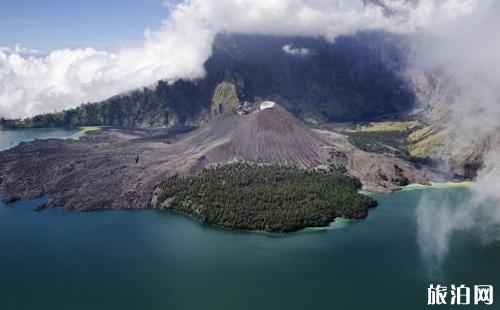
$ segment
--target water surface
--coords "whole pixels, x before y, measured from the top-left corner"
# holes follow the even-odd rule
[[[417,241],[415,209],[422,194],[429,191],[460,198],[468,195],[467,188],[437,188],[426,190],[402,191],[388,195],[375,195],[381,205],[371,212],[366,220],[344,224],[340,228],[281,235],[224,231],[199,224],[186,217],[168,212],[146,211],[117,211],[86,213],[71,213],[58,208],[35,213],[31,209],[43,200],[23,201],[8,205],[0,204],[0,309],[210,309],[426,309],[427,288],[430,283],[455,284],[491,284],[500,288],[500,248],[499,244],[482,245],[472,236],[462,234],[453,239],[451,252],[445,262],[439,279],[430,276],[420,254]]]
[[[0,151],[8,149],[15,146],[21,142],[32,141],[36,139],[63,138],[68,138],[77,139],[84,134],[84,131],[79,129],[50,128],[49,128],[45,128],[41,129],[26,129],[8,130],[4,131],[0,130]]]

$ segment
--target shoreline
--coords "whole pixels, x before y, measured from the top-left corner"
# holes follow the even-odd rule
[[[42,140],[27,144],[17,150],[1,154],[0,159],[6,158],[2,163],[7,170],[1,172],[8,176],[19,173],[31,176],[35,172],[37,178],[4,178],[10,182],[2,189],[6,190],[7,196],[15,199],[34,196],[46,192],[54,196],[40,208],[59,206],[72,211],[100,211],[106,209],[146,209],[150,201],[149,194],[160,179],[167,179],[179,173],[178,168],[179,164],[185,164],[187,168],[192,162],[204,164],[205,158],[196,153],[190,157],[178,159],[186,152],[193,152],[193,145],[206,145],[188,139],[189,143],[181,144],[187,140],[176,140],[178,135],[184,134],[171,129],[160,132],[145,132],[135,129],[132,133],[124,129],[116,130],[93,126],[84,126],[73,128],[74,132],[62,139],[79,139],[89,133],[96,138],[77,142],[65,143],[55,140]],[[320,226],[305,227],[288,233],[322,231],[344,227],[346,222],[341,219],[333,219],[330,223]],[[50,156],[34,171],[28,167],[32,164],[30,158],[39,158],[46,150]],[[71,183],[71,188],[58,187],[57,182],[61,176],[68,173],[72,177],[63,181]],[[379,193],[361,190],[359,193],[369,196]],[[109,180],[124,180],[119,187]],[[140,163],[134,162],[136,154],[141,154]],[[401,190],[413,188],[411,185]],[[417,186],[425,189],[430,186]],[[81,194],[84,187],[86,195]],[[176,143],[175,147],[171,145],[172,141]],[[128,146],[124,153],[124,145]],[[157,167],[162,167],[160,172]]]
[[[335,230],[344,228],[353,223],[359,220],[340,217],[335,219],[327,226],[317,226],[307,227],[298,231],[292,233],[298,234],[303,233],[310,233],[327,231],[331,230]]]
[[[434,189],[457,188],[469,188],[475,184],[473,181],[461,181],[457,182],[453,181],[448,181],[446,182],[428,182],[431,184],[427,185],[417,183],[413,183],[399,188],[390,192],[380,192],[365,190],[359,190],[358,193],[369,196],[383,194],[391,194],[395,193],[399,191],[406,191],[421,190]]]
[[[77,140],[84,136],[89,132],[96,131],[100,130],[100,127],[92,126],[85,126],[81,127],[77,127],[73,129],[78,130],[73,134],[71,135],[66,138],[61,138],[64,139],[70,139]]]
[[[471,181],[463,181],[457,182],[453,181],[449,181],[447,182],[430,182],[430,185],[414,184],[410,184],[401,188],[401,190],[406,191],[417,190],[434,189],[455,188],[468,188],[470,187],[475,183]]]
[[[60,127],[48,128],[27,128],[5,129],[0,129],[0,131],[11,132],[19,132],[33,130],[47,131],[48,130],[61,130],[73,132],[64,137],[53,137],[33,138],[23,139],[10,144],[8,147],[2,148],[0,146],[0,152],[9,150],[17,146],[21,143],[27,143],[32,142],[38,139],[43,140],[51,139],[72,140],[78,140],[83,137],[88,133],[93,131],[97,131],[101,129],[101,127],[93,126],[81,126],[83,127],[64,128]]]
[[[296,231],[288,232],[272,232],[264,230],[255,230],[233,229],[230,228],[201,222],[197,219],[189,214],[176,210],[162,210],[155,208],[148,208],[144,209],[108,209],[89,211],[98,213],[103,212],[140,212],[142,211],[153,212],[165,215],[165,214],[184,217],[190,221],[194,225],[206,226],[208,228],[221,231],[243,233],[264,235],[273,237],[290,236],[308,233],[324,232],[332,230],[342,229],[353,223],[357,222],[359,220],[340,217],[336,218],[326,226],[316,226],[306,227]],[[0,187],[0,204],[4,207],[10,207],[8,206],[15,203],[32,202],[43,199],[47,200],[51,197],[47,195],[31,199],[23,199],[12,202],[6,202],[2,200],[4,192]],[[49,209],[60,209],[68,213],[77,215],[84,212],[75,212],[68,210],[62,206]],[[30,210],[34,212],[45,210],[36,209],[39,207],[35,207]]]

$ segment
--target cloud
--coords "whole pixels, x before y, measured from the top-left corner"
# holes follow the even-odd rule
[[[444,21],[472,13],[477,5],[477,0],[445,0],[441,1],[427,0],[414,1],[408,0],[349,1],[339,0],[268,0],[264,1],[244,0],[187,0],[177,4],[171,1],[166,2],[170,9],[170,14],[158,30],[146,30],[142,45],[132,48],[124,48],[114,52],[98,51],[92,48],[54,51],[45,55],[37,55],[13,49],[0,49],[0,117],[21,117],[73,107],[83,102],[102,100],[122,92],[142,87],[154,87],[158,80],[175,81],[179,79],[194,79],[204,76],[203,62],[211,55],[211,46],[216,33],[221,31],[258,34],[281,35],[321,36],[333,41],[336,36],[369,29],[381,29],[398,32],[414,32],[426,27],[437,19]]]
[[[455,141],[467,145],[476,140],[479,135],[484,135],[499,127],[500,109],[500,60],[498,56],[500,52],[500,38],[498,34],[500,23],[498,16],[500,12],[500,3],[486,0],[482,2],[474,13],[451,22],[441,22],[435,23],[435,28],[431,33],[427,32],[423,34],[419,42],[422,49],[419,61],[422,65],[433,70],[439,70],[456,84],[457,93],[451,102],[450,110],[451,114],[447,126],[453,129],[461,138]]]
[[[43,52],[34,49],[30,49],[20,44],[16,44],[13,48],[5,47],[0,47],[0,52],[7,54],[13,54],[15,53],[24,56],[40,56],[44,54]]]
[[[299,47],[295,47],[291,45],[287,44],[282,47],[282,50],[286,53],[295,56],[308,56],[311,52],[311,50],[307,48]]]
[[[212,30],[202,28],[198,21],[193,21],[181,7],[171,15],[157,31],[145,31],[145,38],[141,47],[121,49],[115,53],[97,51],[91,48],[71,50],[66,49],[54,51],[42,57],[27,55],[15,49],[0,51],[0,117],[21,117],[68,108],[83,102],[101,100],[125,91],[145,86],[152,86],[159,80],[174,81],[178,79],[191,79],[204,75],[203,62],[211,53]]]
[[[417,65],[432,71],[439,72],[454,84],[456,90],[447,107],[447,117],[442,125],[451,133],[444,147],[459,156],[468,153],[480,143],[485,150],[483,158],[484,166],[471,190],[470,196],[459,203],[437,197],[423,197],[418,210],[418,221],[419,239],[423,254],[434,264],[442,262],[449,250],[450,241],[454,234],[465,231],[473,232],[484,242],[500,239],[500,193],[498,185],[500,181],[500,57],[500,37],[497,33],[500,29],[500,1],[482,1],[473,13],[454,20],[436,22],[432,32],[428,31],[421,34],[416,45],[421,47],[417,60]]]

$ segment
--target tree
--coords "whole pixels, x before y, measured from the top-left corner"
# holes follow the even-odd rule
[[[330,157],[328,160],[329,165],[328,168],[329,172],[340,175],[345,175],[348,173],[348,169],[346,168],[346,164],[348,159],[345,153],[335,150],[331,150],[329,151]]]

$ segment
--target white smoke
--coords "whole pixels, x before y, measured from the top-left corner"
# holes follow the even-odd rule
[[[146,31],[143,45],[133,48],[124,48],[115,52],[98,51],[91,48],[71,50],[59,50],[43,55],[16,49],[0,48],[0,117],[23,117],[45,112],[49,112],[75,106],[83,102],[101,100],[125,91],[145,86],[154,86],[158,80],[175,81],[179,79],[194,79],[204,76],[203,62],[211,55],[211,44],[216,33],[221,31],[258,34],[320,36],[333,40],[336,36],[369,29],[381,29],[398,32],[410,32],[424,29],[436,19],[445,21],[469,14],[475,10],[478,0],[421,0],[417,1],[405,0],[353,1],[335,0],[186,0],[178,4],[167,1],[172,13],[158,30]]]
[[[424,50],[420,61],[430,69],[438,70],[452,80],[457,90],[448,108],[449,115],[444,126],[453,134],[446,147],[457,152],[466,152],[478,142],[486,143],[486,152],[483,159],[484,167],[480,172],[477,180],[471,189],[471,197],[459,202],[455,202],[443,197],[432,196],[423,198],[417,211],[419,240],[423,254],[432,265],[439,265],[445,258],[450,246],[450,241],[456,233],[465,231],[473,232],[485,242],[500,240],[500,120],[500,35],[500,1],[483,1],[472,14],[450,21],[437,23],[434,31],[425,34],[420,43]]]

